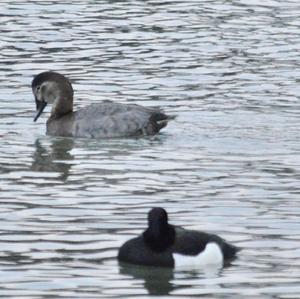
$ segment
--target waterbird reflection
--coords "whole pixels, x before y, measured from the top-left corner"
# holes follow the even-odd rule
[[[70,152],[74,145],[73,139],[69,138],[52,138],[46,140],[50,142],[50,146],[43,145],[42,139],[36,139],[35,144],[35,151],[33,157],[33,162],[31,168],[32,170],[42,172],[55,172],[60,174],[59,179],[63,181],[66,181],[69,175],[70,169],[73,163],[67,163],[63,161],[72,161],[74,158]]]
[[[222,272],[223,268],[212,266],[201,269],[193,270],[185,270],[175,271],[171,268],[139,266],[123,262],[119,262],[120,270],[120,274],[128,275],[133,277],[135,279],[140,279],[144,281],[144,286],[147,290],[150,295],[170,295],[173,291],[186,288],[187,286],[184,285],[182,286],[177,285],[172,281],[176,279],[177,274],[184,277],[188,279],[202,279],[215,278],[220,277]],[[227,267],[228,265],[224,266]]]
[[[120,269],[120,274],[129,275],[136,279],[140,279],[144,280],[144,287],[146,288],[150,295],[167,295],[174,290],[175,290],[176,286],[171,282],[174,278],[174,274],[172,269],[168,268],[147,267],[143,266],[138,266],[125,263],[119,261]]]

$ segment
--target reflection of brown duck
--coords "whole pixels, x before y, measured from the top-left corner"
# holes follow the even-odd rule
[[[72,161],[74,157],[70,154],[70,150],[73,148],[74,142],[71,138],[56,138],[51,141],[50,148],[47,148],[42,145],[39,139],[36,140],[35,145],[36,149],[33,157],[33,161],[31,169],[35,171],[46,172],[55,172],[60,173],[60,179],[64,181],[66,180],[69,174],[69,171],[71,167],[71,163],[59,162],[62,161]]]
[[[36,100],[37,114],[34,120],[36,121],[48,103],[52,105],[51,115],[47,122],[47,134],[54,136],[83,137],[90,138],[125,137],[148,135],[154,135],[167,125],[168,121],[172,118],[161,112],[160,110],[147,108],[142,106],[117,103],[106,101],[102,103],[89,105],[77,111],[73,112],[73,89],[70,82],[61,74],[53,72],[43,72],[36,76],[32,82],[32,89]]]
[[[166,211],[161,208],[153,208],[148,214],[148,228],[139,236],[128,241],[119,249],[118,260],[125,262],[142,265],[163,267],[194,268],[208,267],[212,265],[222,266],[225,261],[232,260],[236,255],[238,248],[228,243],[219,236],[198,231],[190,230],[186,230],[182,228],[168,224],[168,216]]]

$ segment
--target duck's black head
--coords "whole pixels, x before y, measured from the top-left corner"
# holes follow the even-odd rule
[[[161,252],[172,246],[175,240],[175,230],[172,226],[168,224],[168,215],[166,211],[162,208],[157,207],[149,211],[148,216],[148,226],[147,230],[143,234],[143,238],[146,243],[152,250],[157,252]]]
[[[37,113],[34,119],[35,122],[41,114],[48,103],[53,104],[52,115],[57,114],[57,115],[66,113],[72,111],[73,103],[73,89],[70,83],[66,77],[61,74],[55,72],[47,71],[48,72],[43,72],[34,77],[31,85],[33,93],[35,98]]]

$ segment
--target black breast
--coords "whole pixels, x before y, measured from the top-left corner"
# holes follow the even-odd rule
[[[142,234],[141,236],[135,238],[128,241],[119,249],[118,258],[119,261],[130,263],[141,265],[149,266],[172,267],[174,267],[174,262],[171,251],[170,249],[166,250],[162,252],[156,252],[151,249],[144,241]]]

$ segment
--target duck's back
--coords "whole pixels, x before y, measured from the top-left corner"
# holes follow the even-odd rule
[[[187,230],[180,227],[175,227],[176,231],[176,240],[172,250],[176,253],[191,255],[196,255],[200,253],[205,249],[207,244],[211,243],[215,243],[219,246],[221,250],[225,260],[234,258],[235,255],[238,250],[238,248],[228,243],[222,238],[218,236],[213,234],[209,234],[204,232],[191,230]]]
[[[119,137],[125,137],[156,134],[162,128],[166,125],[169,118],[167,115],[157,110],[151,109],[137,105],[129,105],[106,101],[102,103],[90,105],[68,115],[47,121],[47,134],[51,135],[96,138]],[[59,129],[64,134],[60,134]]]

